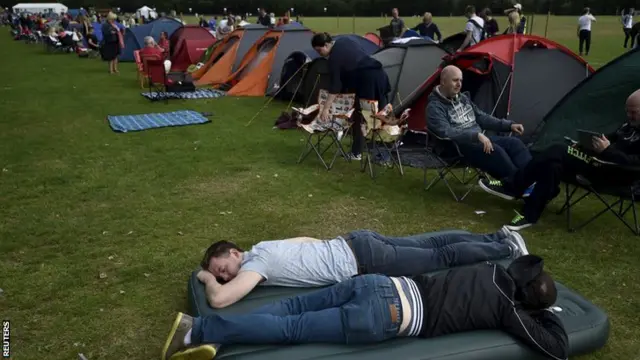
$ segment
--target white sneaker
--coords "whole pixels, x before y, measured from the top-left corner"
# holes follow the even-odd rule
[[[352,153],[348,153],[347,155],[348,159],[352,160],[356,160],[359,161],[363,158],[362,157],[359,153],[359,155],[355,155]]]
[[[513,231],[511,233],[511,240],[516,244],[520,251],[522,255],[522,256],[527,255],[529,254],[525,241],[521,235],[517,232]]]

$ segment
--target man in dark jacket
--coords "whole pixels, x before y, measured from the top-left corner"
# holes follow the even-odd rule
[[[543,260],[537,256],[526,255],[517,259],[507,268],[489,263],[453,269],[433,276],[422,275],[415,277],[391,277],[375,274],[362,275],[312,293],[282,300],[255,310],[249,314],[219,315],[193,318],[181,313],[177,316],[162,354],[162,359],[210,359],[214,357],[219,346],[234,344],[291,344],[314,343],[371,344],[398,337],[414,337],[429,338],[453,333],[477,330],[502,330],[518,339],[524,344],[552,359],[566,359],[568,355],[568,337],[561,321],[550,308],[556,302],[557,292],[553,280],[543,269]]]
[[[486,172],[492,177],[506,184],[510,184],[514,175],[528,164],[531,159],[531,154],[525,144],[516,136],[485,135],[483,131],[488,130],[498,132],[513,132],[520,135],[524,132],[523,126],[507,119],[499,119],[482,111],[469,99],[468,95],[461,93],[462,83],[462,73],[460,69],[450,64],[442,70],[440,77],[440,85],[435,87],[429,97],[426,112],[428,128],[439,137],[450,139],[457,144],[466,161],[472,166]],[[503,194],[509,199],[522,196],[522,192],[515,194]]]
[[[630,179],[629,172],[614,166],[607,166],[603,169],[601,161],[627,166],[640,167],[640,90],[636,90],[626,101],[627,121],[614,133],[597,137],[593,137],[591,149],[584,148],[576,144],[569,145],[561,143],[553,145],[534,157],[532,161],[520,172],[514,176],[513,181],[510,186],[517,191],[535,182],[535,186],[525,201],[522,213],[516,212],[516,216],[506,227],[512,230],[520,230],[535,224],[541,216],[547,204],[559,194],[561,181],[575,181],[577,175],[582,175],[595,185],[626,186],[639,179]],[[480,183],[482,188],[489,193],[503,197],[509,192],[503,183],[482,179]]]

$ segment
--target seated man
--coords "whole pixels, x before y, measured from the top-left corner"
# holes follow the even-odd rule
[[[466,94],[461,93],[462,83],[462,73],[460,69],[450,64],[442,70],[440,77],[440,83],[429,96],[426,112],[427,116],[427,127],[439,137],[448,138],[456,143],[468,164],[485,172],[495,179],[502,181],[505,185],[510,184],[514,175],[528,164],[531,159],[531,155],[525,144],[518,137],[496,136],[483,134],[484,129],[499,132],[514,132],[521,135],[524,130],[523,126],[512,121],[503,119],[498,119],[480,110],[469,98]],[[507,192],[501,195],[509,200],[515,197],[520,197],[524,194]]]
[[[548,203],[560,193],[560,184],[563,180],[575,181],[576,175],[582,175],[595,184],[613,186],[630,184],[629,174],[621,170],[621,174],[612,173],[612,167],[608,167],[604,170],[594,164],[593,158],[622,165],[640,166],[640,90],[637,90],[628,97],[626,104],[626,109],[628,120],[614,133],[593,138],[593,151],[574,145],[569,145],[561,143],[553,145],[534,157],[532,161],[515,178],[514,184],[516,190],[524,188],[535,182],[535,187],[525,201],[522,214],[518,213],[507,227],[512,230],[519,230],[535,224],[539,219]],[[500,196],[507,191],[503,186],[482,179],[483,189],[492,194]]]
[[[477,330],[502,330],[541,354],[554,359],[566,359],[569,351],[568,337],[561,321],[550,308],[556,301],[557,291],[552,278],[543,269],[543,260],[533,254],[517,258],[507,269],[499,265],[486,263],[455,269],[436,275],[420,275],[410,278],[370,274],[356,277],[318,291],[268,304],[247,314],[227,315],[216,315],[194,318],[179,312],[162,353],[162,360],[213,359],[219,346],[238,344],[298,344],[309,343],[372,344],[399,337],[431,338],[448,334]]]
[[[210,246],[203,259],[198,277],[205,285],[208,301],[213,308],[223,308],[240,300],[258,285],[300,287],[332,285],[360,274],[379,273],[391,276],[411,276],[451,267],[519,256],[527,253],[525,242],[519,234],[502,229],[496,233],[484,235],[457,233],[435,236],[429,233],[399,238],[387,237],[369,230],[355,231],[331,240],[320,240],[312,238],[299,238],[261,242],[245,252],[232,242],[219,241]]]
[[[99,47],[99,42],[92,26],[89,26],[88,30],[87,39],[87,43],[89,50],[95,51],[99,51],[100,45]]]

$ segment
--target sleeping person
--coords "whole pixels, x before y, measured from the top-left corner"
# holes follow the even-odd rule
[[[404,237],[389,237],[370,230],[359,230],[328,240],[323,240],[306,237],[260,242],[247,251],[228,241],[218,241],[208,248],[201,264],[202,270],[198,274],[198,279],[205,284],[208,303],[215,308],[223,308],[240,300],[257,286],[317,287],[335,284],[357,275],[378,273],[390,276],[412,276],[448,268],[488,261],[517,257],[528,253],[524,240],[518,233],[503,229],[491,234],[475,234],[459,231],[420,234]]]
[[[277,301],[245,314],[215,315],[193,318],[180,312],[176,318],[162,353],[162,360],[213,359],[219,346],[235,344],[303,344],[307,343],[372,344],[400,337],[432,338],[448,334],[478,330],[501,330],[511,335],[530,348],[550,359],[567,359],[569,347],[567,334],[561,321],[551,309],[558,297],[554,280],[543,270],[543,259],[534,255],[526,255],[514,260],[508,268],[488,263],[454,269],[433,276],[421,275],[413,277],[391,277],[375,274],[358,276],[329,287],[307,294]]]

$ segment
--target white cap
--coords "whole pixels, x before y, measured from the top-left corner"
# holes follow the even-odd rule
[[[514,8],[520,10],[522,10],[522,5],[518,3],[514,5]]]

